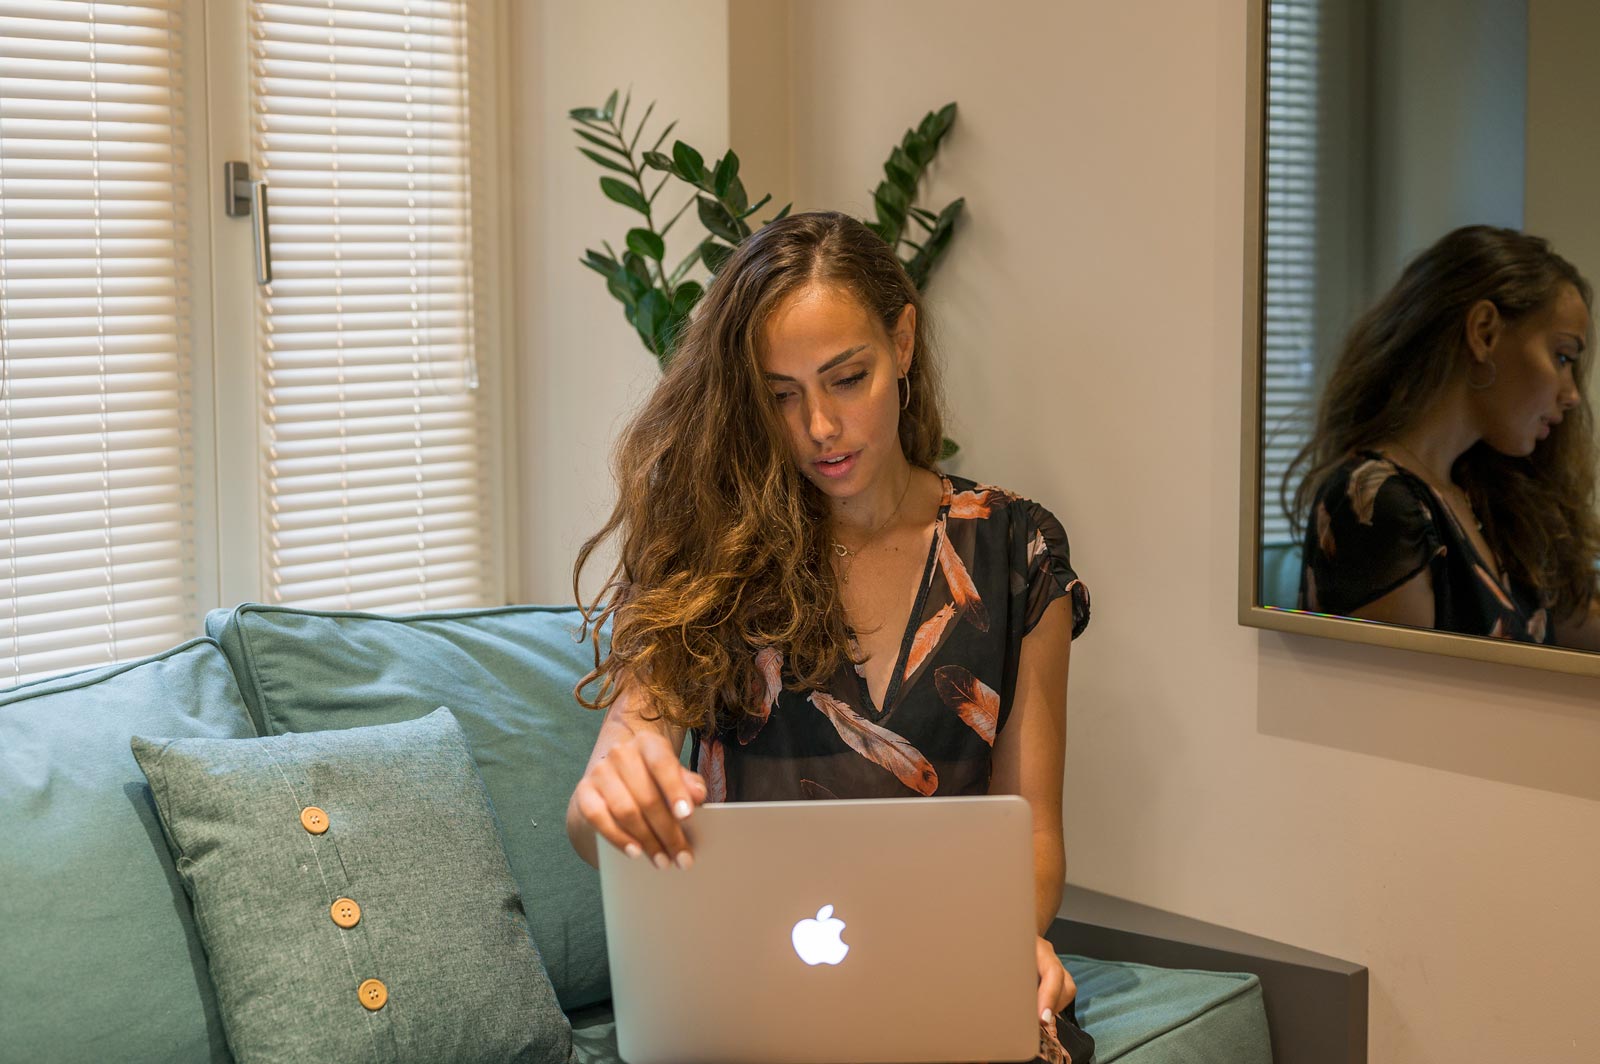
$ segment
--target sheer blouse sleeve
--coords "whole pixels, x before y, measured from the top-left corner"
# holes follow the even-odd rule
[[[1365,606],[1410,580],[1426,567],[1442,546],[1427,493],[1385,461],[1373,459],[1336,473],[1318,494],[1312,506],[1304,545],[1306,566],[1301,608],[1344,615]]]
[[[1071,564],[1068,537],[1060,522],[1045,508],[1027,499],[1019,502],[1025,538],[1023,593],[1025,597],[1023,632],[1024,636],[1037,625],[1050,603],[1064,596],[1072,598],[1072,638],[1076,639],[1087,626],[1090,616],[1090,596],[1087,588]]]

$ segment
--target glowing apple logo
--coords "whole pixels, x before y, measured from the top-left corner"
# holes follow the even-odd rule
[[[825,905],[818,912],[815,919],[803,919],[794,926],[792,933],[792,943],[797,954],[806,964],[814,966],[820,964],[836,965],[842,961],[850,947],[842,941],[841,937],[845,922],[833,917],[833,905]]]

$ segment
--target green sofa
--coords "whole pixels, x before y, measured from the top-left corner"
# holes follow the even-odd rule
[[[447,705],[460,723],[491,800],[533,939],[571,1025],[578,1062],[616,1059],[597,874],[572,853],[564,833],[563,812],[596,733],[600,716],[577,707],[570,691],[589,661],[589,647],[574,639],[579,617],[573,609],[536,606],[395,616],[305,611],[249,604],[211,613],[202,636],[151,658],[39,681],[0,692],[0,979],[0,1062],[197,1062],[230,1060],[203,949],[143,777],[128,748],[131,736],[240,738],[407,721]],[[1149,966],[1130,956],[1080,956],[1066,919],[1052,930],[1079,987],[1079,1018],[1098,1041],[1097,1061],[1256,1063],[1272,1059],[1262,981],[1249,971],[1224,973]]]

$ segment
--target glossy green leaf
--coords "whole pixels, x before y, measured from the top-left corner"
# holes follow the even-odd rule
[[[629,156],[622,148],[612,141],[582,129],[574,130],[582,138],[624,160],[628,160]]]
[[[708,231],[732,244],[737,244],[742,238],[735,220],[720,202],[704,195],[697,197],[699,218]]]
[[[670,313],[670,307],[664,295],[657,289],[652,288],[643,295],[638,302],[637,316],[634,323],[640,334],[648,339],[653,340],[663,319]]]
[[[602,120],[608,121],[613,117],[619,93],[614,89],[609,96],[605,104],[601,110],[600,116]]]
[[[668,172],[680,177],[673,159],[666,155],[657,151],[647,151],[643,157],[646,165],[654,169]]]
[[[703,294],[703,287],[696,281],[686,281],[675,290],[673,298],[673,309],[681,315],[686,315],[697,303]]]
[[[626,238],[627,247],[636,254],[659,262],[663,259],[665,251],[662,237],[646,228],[633,228],[628,231]]]
[[[632,176],[632,171],[626,166],[589,149],[579,148],[580,152],[603,167]]]
[[[649,209],[645,200],[636,187],[624,183],[616,178],[602,177],[599,182],[606,196],[616,202],[648,215]]]
[[[756,203],[745,208],[739,214],[739,218],[743,219],[747,218],[754,213],[772,199],[770,192]]]
[[[731,180],[727,193],[722,198],[735,217],[742,218],[746,216],[749,210],[747,192],[741,179],[736,174]]]
[[[943,436],[938,460],[942,462],[948,460],[956,455],[960,451],[960,447],[954,440]]]
[[[651,284],[652,280],[646,260],[636,252],[631,250],[624,253],[622,260],[624,267],[628,274],[647,285]]]
[[[768,220],[765,224],[771,224],[784,218],[789,214],[792,207],[792,203],[784,206],[773,218]]]
[[[680,176],[686,180],[699,186],[704,181],[705,173],[703,156],[695,149],[680,140],[674,143],[672,154]]]
[[[730,148],[715,167],[712,177],[713,191],[718,198],[726,198],[730,184],[739,171],[739,161],[737,156]]]

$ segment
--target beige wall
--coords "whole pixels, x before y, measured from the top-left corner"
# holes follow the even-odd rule
[[[665,147],[679,137],[710,155],[726,150],[729,124],[727,0],[676,0],[670,5],[610,0],[512,0],[514,180],[516,211],[519,455],[525,480],[522,504],[521,601],[570,602],[572,564],[578,544],[603,523],[612,502],[608,452],[619,426],[660,374],[600,276],[579,264],[585,250],[607,239],[619,250],[626,231],[643,217],[608,200],[598,188],[603,170],[579,153],[569,109],[601,105],[612,88],[637,90],[629,128],[651,99],[659,101],[645,135],[650,143],[674,117],[679,123]],[[669,262],[691,249],[699,237],[692,207],[668,238]],[[674,180],[661,195],[661,225],[687,198]],[[590,579],[605,575],[598,563],[585,572]]]
[[[1600,687],[1591,681],[1242,629],[1236,625],[1245,32],[1239,0],[1151,0],[1138,4],[809,0],[789,13],[794,189],[798,207],[839,207],[863,214],[885,152],[907,124],[951,98],[962,106],[927,199],[968,198],[969,219],[928,296],[942,328],[960,471],[1015,487],[1052,507],[1072,533],[1075,557],[1095,594],[1095,621],[1074,652],[1066,800],[1071,881],[1370,965],[1373,1062],[1590,1061],[1600,1057],[1600,1021],[1587,972],[1600,949]],[[629,351],[606,294],[572,261],[595,222],[567,217],[571,192],[539,212],[550,233],[518,227],[547,276],[521,281],[532,323],[530,416],[550,420],[528,444],[537,538],[530,553],[531,597],[556,601],[582,512],[606,495],[592,454],[650,376]],[[716,106],[705,27],[679,36],[675,60],[635,79]],[[544,85],[572,80],[617,50],[610,37],[559,40],[548,23]],[[671,21],[640,4],[621,32],[646,39],[691,16],[715,23],[717,5],[675,7]],[[596,399],[577,374],[589,364],[605,386]],[[566,137],[559,121],[524,119],[524,127]],[[595,96],[612,72],[576,95]]]

